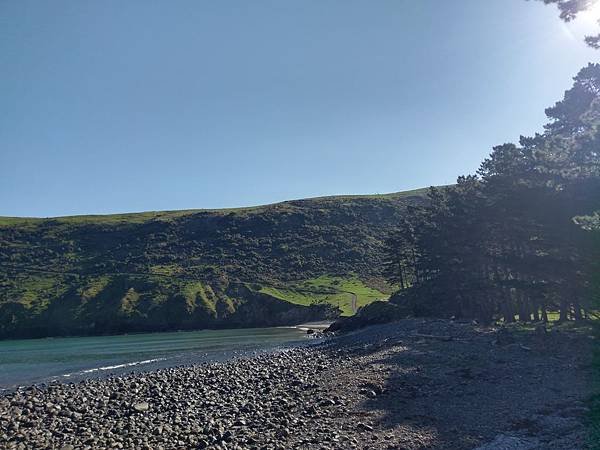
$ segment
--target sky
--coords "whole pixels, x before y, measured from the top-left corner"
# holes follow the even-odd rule
[[[0,0],[0,216],[45,216],[247,206],[322,195],[386,193],[454,182],[458,175],[473,173],[494,146],[543,130],[544,109],[560,99],[579,69],[600,55],[585,46],[581,38],[592,23],[588,16],[565,26],[554,7],[523,0],[267,0],[179,1],[133,0],[56,0],[52,1]]]

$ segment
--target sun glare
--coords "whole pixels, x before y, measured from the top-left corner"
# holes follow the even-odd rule
[[[578,14],[575,20],[567,23],[562,22],[562,29],[565,36],[574,41],[581,40],[588,35],[597,35],[600,30],[600,0],[595,0],[592,6],[586,10],[579,13]]]
[[[578,18],[581,22],[589,25],[593,25],[597,24],[600,19],[600,1],[596,1],[592,7],[587,10],[582,12],[578,14]]]

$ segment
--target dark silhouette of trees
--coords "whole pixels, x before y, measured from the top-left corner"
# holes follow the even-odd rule
[[[556,5],[560,12],[560,18],[566,22],[569,22],[575,19],[579,13],[586,11],[596,4],[598,0],[539,0],[548,5]],[[590,47],[598,49],[600,48],[600,34],[593,36],[586,36],[585,41]]]
[[[579,72],[572,88],[565,93],[564,99],[546,111],[549,121],[543,133],[530,138],[521,138],[519,145],[507,144],[496,146],[475,175],[459,178],[456,185],[441,189],[432,188],[429,194],[429,205],[419,208],[402,223],[399,230],[390,241],[389,278],[400,286],[408,286],[397,299],[411,305],[415,313],[472,318],[487,322],[501,317],[507,322],[515,321],[548,320],[548,311],[559,311],[561,320],[586,318],[592,308],[589,295],[595,260],[593,238],[594,211],[600,210],[600,65],[591,64]]]
[[[566,21],[570,21],[576,18],[577,14],[588,9],[593,6],[596,0],[540,0],[548,5],[552,4],[557,6],[560,12],[560,18]]]

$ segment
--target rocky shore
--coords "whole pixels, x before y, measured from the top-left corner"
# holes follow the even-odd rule
[[[0,448],[13,449],[186,449],[203,448],[226,449],[477,449],[586,449],[585,400],[591,393],[590,380],[591,339],[586,333],[565,331],[545,333],[500,331],[471,324],[443,321],[405,320],[398,323],[372,327],[332,339],[311,347],[285,349],[272,353],[220,363],[166,369],[74,384],[56,384],[13,392],[0,398]]]

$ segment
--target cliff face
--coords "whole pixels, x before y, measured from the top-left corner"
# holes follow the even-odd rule
[[[48,219],[0,218],[0,338],[198,328],[284,325],[331,316],[332,308],[323,304],[330,299],[331,289],[312,300],[305,295],[299,301],[289,289],[288,296],[269,295],[293,284],[326,275],[350,277],[381,290],[384,241],[408,207],[424,202],[423,191],[371,197],[336,197],[295,201],[260,207],[235,210],[162,212],[105,216],[82,216]]]

